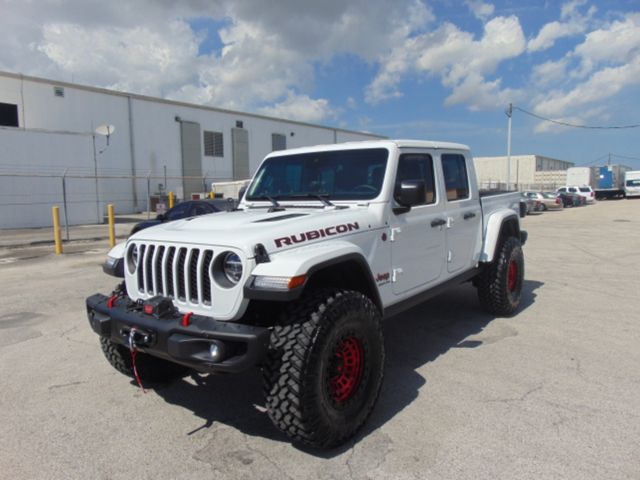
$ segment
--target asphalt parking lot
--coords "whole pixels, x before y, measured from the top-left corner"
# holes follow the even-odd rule
[[[343,448],[323,453],[295,448],[272,427],[263,409],[259,372],[235,376],[195,376],[143,393],[133,382],[109,367],[85,318],[84,297],[96,292],[110,292],[115,283],[99,269],[107,249],[106,242],[78,242],[62,257],[49,253],[50,247],[0,248],[0,478],[23,479],[211,479],[389,479],[640,479],[640,201],[624,200],[529,216],[523,222],[530,239],[525,247],[526,281],[522,310],[511,319],[493,318],[480,310],[473,287],[465,284],[386,322],[387,370],[381,398],[362,434]]]

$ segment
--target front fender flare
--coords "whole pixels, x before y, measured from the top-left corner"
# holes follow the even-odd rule
[[[507,222],[515,222],[517,231],[514,233],[519,237],[520,228],[518,215],[512,209],[503,209],[492,213],[486,223],[486,226],[484,234],[483,245],[480,257],[480,262],[491,262],[494,257],[496,249],[502,233],[503,227]]]

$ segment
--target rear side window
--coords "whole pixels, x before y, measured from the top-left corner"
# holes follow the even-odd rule
[[[584,193],[590,192],[591,191],[590,188],[586,187],[580,187],[580,189],[579,190]]]
[[[447,200],[452,201],[469,198],[469,187],[467,170],[464,156],[459,154],[444,154],[441,156],[447,196]]]
[[[431,156],[427,154],[402,154],[399,160],[396,181],[396,191],[398,191],[402,181],[413,180],[423,180],[425,184],[425,198],[422,204],[432,204],[436,202],[435,179],[434,175],[433,160]]]

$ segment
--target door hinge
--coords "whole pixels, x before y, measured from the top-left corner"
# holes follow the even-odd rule
[[[449,250],[447,254],[447,262],[450,263],[452,261],[453,257],[452,251]]]
[[[402,268],[392,269],[392,281],[393,283],[397,282],[398,276],[402,274],[403,272]]]
[[[390,241],[392,242],[396,240],[396,236],[403,231],[402,230],[401,228],[391,228],[390,237]]]
[[[452,228],[452,227],[454,223],[454,218],[452,217],[447,217],[447,221],[446,226],[448,228]]]

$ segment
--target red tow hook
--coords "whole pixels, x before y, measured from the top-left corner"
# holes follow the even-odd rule
[[[189,326],[191,322],[191,318],[193,314],[193,312],[188,312],[182,317],[181,324],[183,327],[187,327]]]
[[[116,302],[119,297],[119,295],[115,294],[108,299],[107,306],[110,309],[112,309],[115,305]]]

